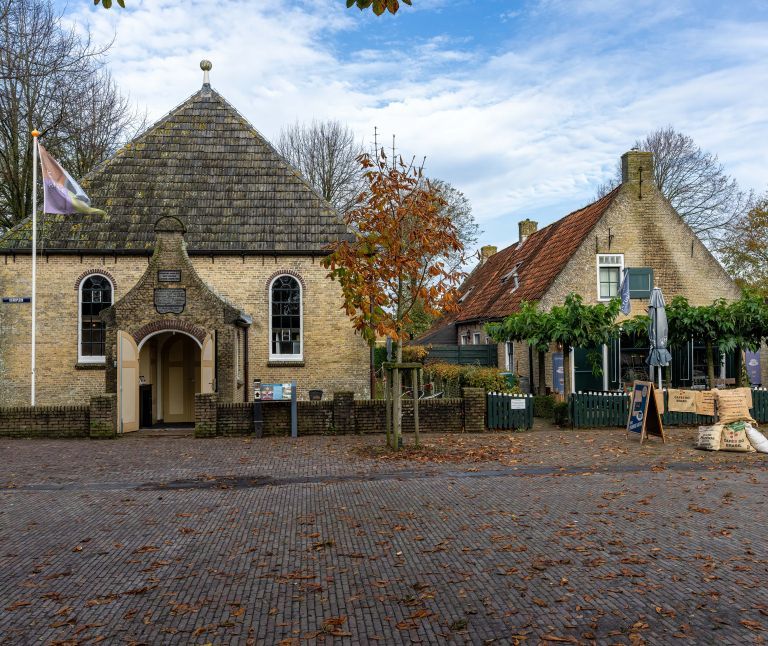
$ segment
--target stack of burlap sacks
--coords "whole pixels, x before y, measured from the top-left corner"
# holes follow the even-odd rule
[[[755,452],[768,453],[768,439],[756,429],[757,423],[751,416],[749,411],[752,406],[752,397],[751,391],[747,388],[729,390],[713,389],[717,406],[718,422],[711,426],[700,426],[696,448],[715,451]]]

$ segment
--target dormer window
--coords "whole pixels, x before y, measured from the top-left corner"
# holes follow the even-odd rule
[[[461,303],[465,301],[465,300],[470,294],[473,291],[474,287],[470,287],[458,300],[458,303]]]
[[[516,265],[514,269],[506,274],[501,278],[501,283],[504,284],[510,282],[512,287],[511,291],[515,291],[519,286],[519,280],[518,269],[519,265]]]

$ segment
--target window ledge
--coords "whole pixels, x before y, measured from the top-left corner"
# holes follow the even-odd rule
[[[75,364],[75,370],[104,370],[106,367],[106,362],[79,362]]]
[[[304,367],[305,365],[304,360],[269,360],[267,364],[268,367]]]

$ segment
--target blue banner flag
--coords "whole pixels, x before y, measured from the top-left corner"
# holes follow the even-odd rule
[[[630,295],[630,288],[628,276],[628,269],[624,269],[624,273],[623,280],[620,287],[621,305],[621,312],[626,315],[629,315],[631,310]]]

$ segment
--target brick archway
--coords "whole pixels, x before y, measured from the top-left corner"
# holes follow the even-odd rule
[[[204,342],[206,337],[206,330],[201,327],[186,321],[171,319],[161,319],[146,324],[131,334],[138,345],[147,337],[158,332],[171,331],[179,331],[192,336],[201,347]]]

